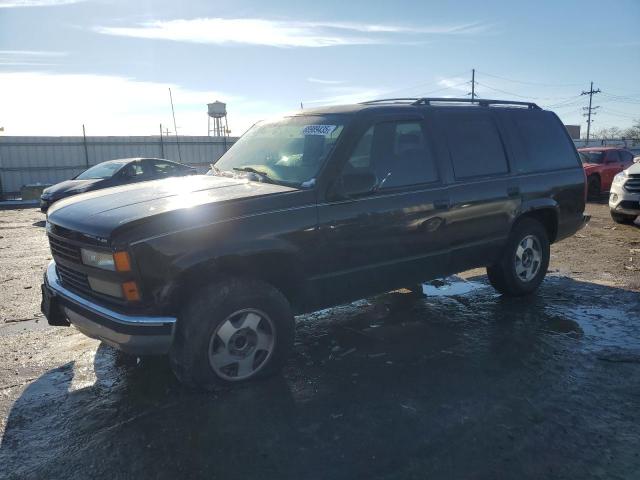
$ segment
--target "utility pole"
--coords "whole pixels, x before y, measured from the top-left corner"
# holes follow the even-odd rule
[[[475,99],[475,69],[472,69],[472,74],[471,87],[472,87],[471,94],[471,98],[473,102]]]
[[[590,138],[590,129],[592,121],[593,121],[591,117],[596,114],[595,110],[601,107],[598,106],[592,107],[592,101],[593,95],[602,92],[599,88],[596,90],[593,89],[593,82],[592,80],[589,91],[583,91],[580,95],[589,95],[589,106],[582,109],[586,111],[583,115],[587,117],[587,146]]]
[[[173,119],[175,135],[176,137],[176,144],[177,146],[179,159],[180,163],[182,163],[180,146],[176,121],[175,116],[174,106],[173,104],[171,88],[169,88],[170,101],[171,105]]]

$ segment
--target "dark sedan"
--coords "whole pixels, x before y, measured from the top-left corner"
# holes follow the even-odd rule
[[[196,168],[163,159],[153,158],[128,158],[105,161],[90,168],[72,179],[61,182],[45,189],[41,196],[40,207],[42,212],[46,213],[51,204],[63,198],[89,191],[138,182],[164,178],[197,174]]]

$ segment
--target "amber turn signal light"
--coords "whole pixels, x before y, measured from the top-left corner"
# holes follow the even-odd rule
[[[127,272],[131,271],[131,264],[129,254],[125,251],[121,251],[119,252],[115,252],[113,255],[114,262],[116,271],[123,272]]]
[[[140,301],[140,295],[137,284],[133,281],[129,281],[122,284],[122,288],[124,296],[127,301]]]

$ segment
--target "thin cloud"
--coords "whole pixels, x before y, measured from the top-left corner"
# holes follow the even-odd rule
[[[469,81],[460,77],[453,77],[451,78],[442,78],[438,81],[438,85],[448,89],[466,92],[469,90]]]
[[[9,67],[23,67],[32,66],[45,67],[57,65],[58,64],[52,62],[53,59],[67,56],[69,52],[53,51],[16,50],[0,50],[0,66]]]
[[[0,8],[10,8],[33,7],[38,7],[57,6],[73,4],[82,2],[87,0],[0,0]]]
[[[74,135],[82,131],[82,124],[86,125],[88,134],[97,135],[157,135],[160,123],[174,130],[169,101],[168,88],[172,89],[175,111],[180,134],[191,135],[207,135],[207,103],[217,99],[228,103],[229,120],[233,135],[240,135],[249,126],[264,117],[281,113],[285,109],[276,104],[253,100],[224,92],[194,89],[170,83],[143,81],[128,77],[87,74],[60,74],[32,71],[28,72],[0,72],[0,125],[5,126],[5,135]],[[49,118],[56,121],[33,122],[33,111],[49,112]]]
[[[310,77],[306,79],[308,82],[321,84],[326,85],[337,85],[345,83],[345,81],[343,80],[336,80],[322,79],[311,77]]]
[[[333,22],[310,22],[257,19],[198,18],[145,22],[134,26],[118,27],[96,26],[93,30],[101,34],[150,39],[157,39],[208,44],[244,44],[277,47],[325,47],[349,45],[362,45],[410,43],[416,35],[446,35],[477,34],[486,31],[490,26],[479,22],[451,25],[430,26],[418,28],[392,25]]]
[[[349,86],[328,86],[322,90],[327,95],[320,98],[309,100],[304,100],[302,104],[315,106],[326,105],[352,104],[374,99],[379,97],[385,94],[385,90],[373,87]]]
[[[59,57],[68,55],[68,52],[56,51],[45,51],[23,50],[0,50],[0,56],[23,57],[33,58],[34,57]]]

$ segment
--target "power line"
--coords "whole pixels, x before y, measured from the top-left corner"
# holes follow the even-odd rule
[[[543,86],[552,87],[571,87],[581,85],[577,83],[557,84],[545,83],[539,82],[535,82],[512,79],[505,77],[493,74],[488,73],[483,71],[484,72],[477,72],[487,76],[515,83]]]
[[[596,114],[595,110],[600,106],[593,107],[592,104],[593,95],[596,94],[601,93],[601,91],[598,87],[597,91],[593,89],[593,82],[592,80],[589,91],[582,91],[581,95],[589,95],[589,106],[583,108],[587,111],[582,115],[587,117],[587,135],[586,140],[589,141],[590,135],[590,129],[592,121],[592,115]]]

